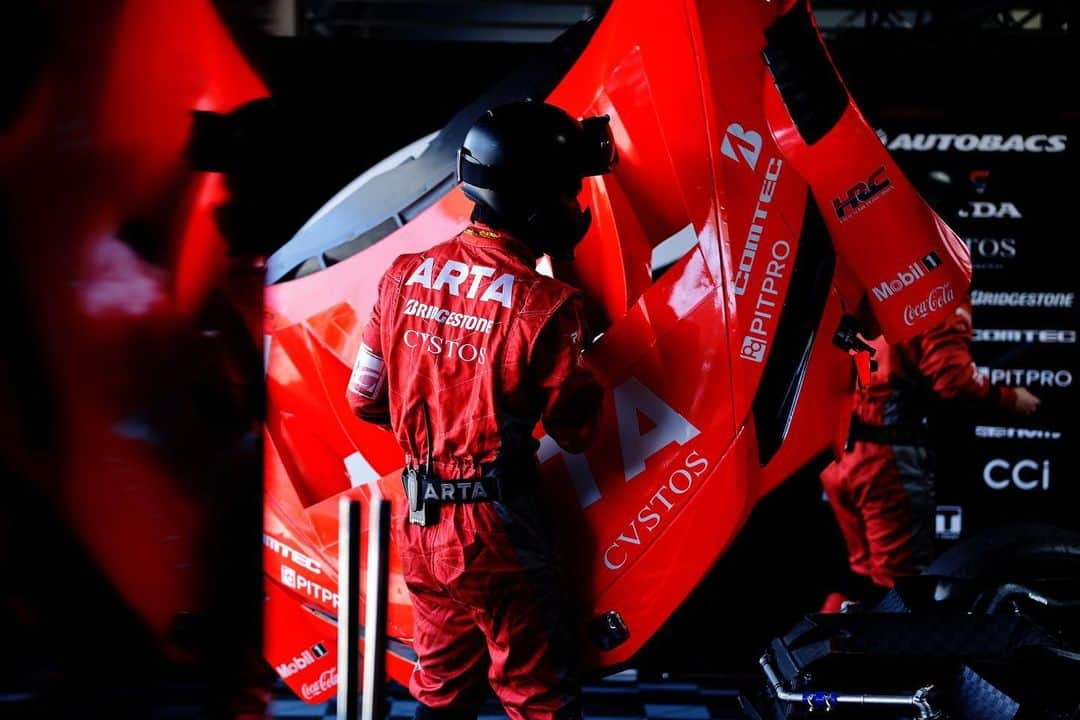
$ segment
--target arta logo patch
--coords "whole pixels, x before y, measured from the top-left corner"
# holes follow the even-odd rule
[[[732,142],[732,138],[734,138],[742,158],[752,169],[756,169],[762,146],[762,136],[757,132],[744,130],[740,123],[731,123],[727,129],[721,147],[722,154],[739,163],[740,158],[735,154],[735,147]]]

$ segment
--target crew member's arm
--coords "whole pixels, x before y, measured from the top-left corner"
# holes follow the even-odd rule
[[[351,409],[360,419],[391,430],[386,370],[381,336],[382,306],[387,297],[387,293],[395,291],[396,285],[391,278],[391,273],[387,272],[380,281],[378,294],[368,322],[363,332],[361,344],[355,360],[346,395]]]
[[[543,400],[542,422],[544,429],[563,449],[574,453],[583,451],[588,445],[595,430],[603,389],[592,372],[584,363],[583,350],[588,340],[582,297],[575,295],[560,306],[537,335],[530,354],[531,371]]]
[[[987,376],[979,371],[970,353],[970,344],[973,332],[970,310],[968,304],[961,304],[946,321],[917,338],[920,350],[919,370],[931,383],[934,394],[946,400],[961,399],[996,405],[1010,411],[1017,410],[1017,390],[1010,387],[1000,387],[991,385]]]

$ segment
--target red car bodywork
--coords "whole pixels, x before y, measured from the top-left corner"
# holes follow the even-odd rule
[[[609,114],[620,160],[612,175],[588,179],[582,196],[595,218],[575,257],[578,280],[606,326],[589,359],[608,387],[597,442],[581,456],[566,455],[544,438],[539,455],[581,595],[585,620],[617,610],[630,636],[607,651],[588,641],[583,644],[588,668],[610,667],[625,661],[649,639],[728,547],[758,499],[816,456],[842,444],[850,410],[852,361],[830,341],[844,314],[854,314],[865,296],[889,339],[904,338],[939,321],[966,289],[970,272],[965,248],[916,194],[850,102],[831,131],[811,146],[802,139],[762,57],[766,28],[794,4],[741,0],[665,3],[616,0],[573,67],[547,99],[576,115]],[[301,698],[321,702],[334,691],[338,499],[344,494],[366,500],[374,490],[399,502],[402,452],[390,434],[351,416],[344,392],[379,276],[399,253],[420,251],[461,231],[471,206],[456,189],[378,243],[321,272],[270,286],[265,290],[268,412],[265,433],[266,657]],[[388,672],[403,683],[411,670],[411,608],[395,554],[391,551]],[[828,276],[810,326],[799,329],[780,316],[814,304],[812,278],[794,278],[797,256],[828,229]],[[692,248],[654,280],[653,248],[684,228],[693,233]],[[794,349],[794,373],[763,401],[776,349],[799,335],[806,343]],[[765,411],[769,407],[785,410],[765,439]],[[926,272],[910,266],[934,254]]]

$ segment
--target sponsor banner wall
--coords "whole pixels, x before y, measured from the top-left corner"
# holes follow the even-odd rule
[[[1041,411],[1025,421],[1001,412],[957,406],[943,408],[933,429],[937,461],[937,536],[943,547],[983,529],[1018,522],[1048,522],[1078,529],[1080,426],[1076,389],[1080,374],[1080,348],[1076,339],[1080,320],[1080,269],[1076,265],[1080,203],[1073,180],[1080,134],[1076,120],[1029,120],[1000,127],[979,118],[942,120],[900,115],[878,121],[879,134],[905,173],[971,249],[973,267],[974,358],[996,386],[1027,387],[1044,401]]]

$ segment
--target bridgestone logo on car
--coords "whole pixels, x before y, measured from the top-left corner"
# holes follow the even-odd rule
[[[998,292],[977,290],[972,293],[972,306],[1014,307],[1069,308],[1073,307],[1075,292],[1024,292],[1006,291]]]
[[[920,260],[910,264],[906,270],[898,272],[894,279],[882,282],[879,286],[872,288],[873,294],[878,301],[883,302],[906,287],[912,285],[940,266],[942,262],[936,252],[932,252]]]
[[[953,150],[963,152],[1011,152],[1056,153],[1064,152],[1067,148],[1067,134],[1035,134],[1027,136],[1019,134],[1002,135],[997,134],[913,133],[901,133],[890,139],[880,130],[879,135],[890,151],[911,151],[920,152]]]

